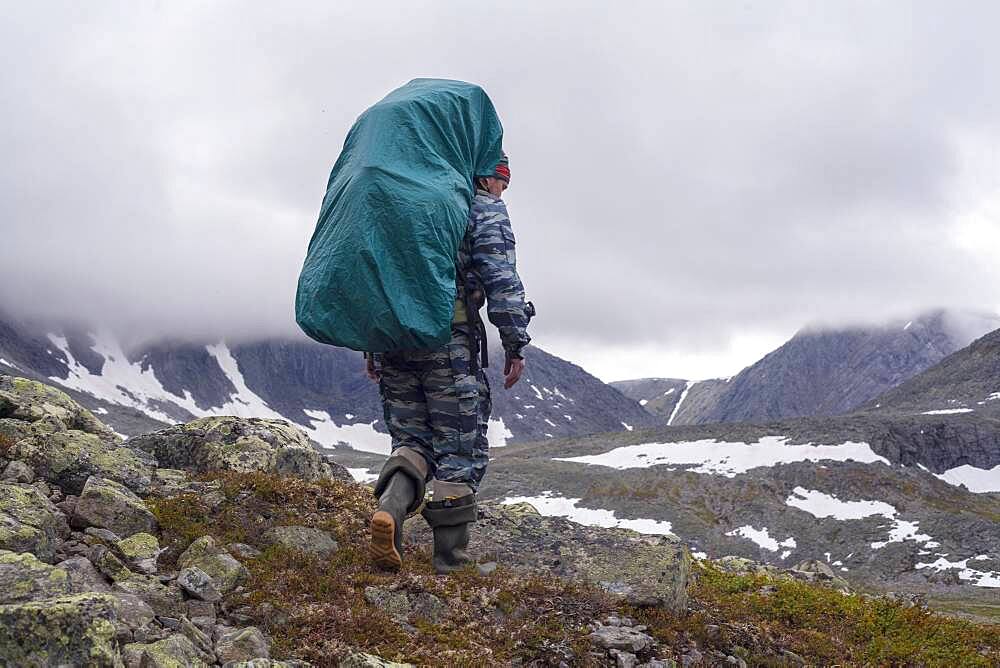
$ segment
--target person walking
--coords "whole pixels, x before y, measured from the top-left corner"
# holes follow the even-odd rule
[[[392,439],[392,450],[374,486],[379,504],[370,524],[370,552],[376,567],[397,571],[402,565],[401,531],[403,521],[423,505],[422,515],[434,531],[433,567],[440,574],[448,573],[471,561],[467,551],[471,524],[477,519],[476,494],[488,466],[487,426],[492,410],[490,390],[483,368],[487,363],[486,329],[478,314],[485,300],[489,322],[498,328],[505,355],[504,386],[508,390],[518,382],[525,368],[523,352],[530,340],[526,327],[534,313],[517,272],[514,234],[502,195],[510,183],[509,161],[505,155],[490,177],[477,178],[468,224],[456,261],[457,289],[450,341],[439,349],[367,354],[367,374],[378,383],[386,424]],[[431,484],[431,499],[424,504],[427,483]]]

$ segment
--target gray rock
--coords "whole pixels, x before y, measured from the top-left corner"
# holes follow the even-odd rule
[[[16,553],[0,550],[0,604],[21,603],[69,594],[72,590],[70,579],[65,570],[45,564],[29,553]]]
[[[270,643],[260,630],[251,626],[221,636],[215,644],[215,652],[218,659],[221,663],[247,661],[256,658],[270,658]]]
[[[64,516],[45,496],[32,486],[12,483],[0,483],[0,549],[16,552],[30,552],[46,563],[53,562],[59,539],[69,533]]]
[[[210,576],[199,568],[193,566],[182,569],[177,578],[177,584],[192,597],[208,602],[214,602],[221,599],[221,595],[215,586]]]
[[[148,452],[157,458],[162,465],[198,471],[225,470],[250,472],[259,471],[296,474],[311,480],[332,478],[330,468],[319,453],[313,448],[305,434],[285,421],[254,418],[239,418],[226,416],[203,418],[130,439],[129,446]]]
[[[116,442],[109,442],[96,435],[74,430],[23,439],[14,447],[17,457],[31,465],[39,477],[60,487],[64,493],[77,495],[81,492],[88,478],[96,476],[119,482],[140,493],[146,493],[150,485],[152,468],[136,455],[131,449]]]
[[[317,529],[301,526],[279,526],[267,530],[262,537],[265,543],[272,545],[277,544],[289,549],[295,550],[318,556],[322,558],[328,558],[338,550],[338,544],[328,532]]]
[[[611,529],[584,526],[559,517],[545,517],[526,504],[514,508],[490,503],[480,505],[480,519],[473,526],[472,546],[481,550],[480,561],[492,560],[519,569],[535,572],[547,571],[559,576],[593,582],[622,597],[631,604],[663,606],[672,611],[683,612],[687,606],[687,584],[691,566],[691,558],[686,548],[675,536],[646,536],[624,529]],[[404,523],[404,532],[415,542],[429,542],[431,531],[420,523]]]
[[[109,547],[116,545],[121,539],[116,533],[107,529],[92,526],[84,528],[84,534],[93,538]]]
[[[114,666],[119,664],[114,621],[116,617],[116,603],[114,598],[106,594],[88,593],[58,597],[39,601],[0,606],[0,666]]]
[[[635,668],[637,664],[638,660],[635,654],[621,650],[616,649],[612,649],[608,652],[615,660],[617,668]]]
[[[498,566],[496,562],[493,561],[477,565],[477,571],[479,575],[485,577],[490,575],[495,572]]]
[[[432,623],[438,624],[447,611],[447,605],[438,597],[428,592],[422,592],[413,597],[411,605],[411,614],[416,617],[424,619]]]
[[[155,612],[148,604],[136,595],[118,591],[112,593],[117,602],[118,621],[124,624],[131,629],[135,629],[145,627],[155,619]]]
[[[102,423],[89,411],[70,398],[67,394],[48,385],[30,379],[0,375],[0,416],[32,424],[42,423],[38,432],[49,433],[55,431],[76,430],[96,435],[113,442],[119,440],[113,431]]]
[[[247,569],[222,547],[210,536],[203,536],[192,543],[178,559],[177,564],[181,569],[196,567],[205,572],[211,578],[216,589],[223,596],[244,582],[248,576]]]
[[[195,646],[198,649],[202,659],[213,664],[216,660],[213,644],[211,637],[196,626],[191,620],[186,617],[181,617],[180,622],[180,630]]]
[[[590,634],[589,638],[597,646],[609,650],[623,650],[631,652],[641,652],[655,644],[655,640],[647,634],[632,627],[624,626],[607,626],[601,625]]]
[[[257,558],[261,556],[262,552],[253,546],[241,543],[230,543],[225,546],[226,549],[239,560],[247,560]]]
[[[393,591],[383,588],[372,586],[367,586],[364,591],[364,596],[367,602],[376,607],[381,609],[391,617],[397,620],[405,620],[409,615],[411,611],[411,603],[405,592],[399,591]]]
[[[112,588],[114,592],[121,592],[137,596],[149,605],[158,616],[169,617],[179,617],[185,610],[184,600],[179,588],[166,586],[153,577],[135,574],[130,577],[116,581]]]
[[[72,592],[80,593],[89,591],[106,593],[111,591],[111,587],[90,561],[84,556],[75,556],[60,562],[57,566],[67,572]]]
[[[183,634],[176,633],[163,640],[152,643],[142,644],[136,643],[127,645],[123,648],[122,655],[127,668],[200,668],[208,664],[201,658],[198,648]]]
[[[412,664],[387,661],[375,655],[358,652],[350,654],[339,662],[338,668],[413,668]]]
[[[129,536],[138,532],[153,533],[157,527],[155,518],[139,497],[122,484],[112,480],[93,476],[88,479],[76,504],[72,521],[75,526],[82,527],[90,526],[108,529],[121,536]]]
[[[132,570],[147,574],[154,574],[158,571],[157,560],[162,550],[156,537],[148,533],[140,532],[131,535],[115,544],[115,551]]]
[[[25,483],[30,483],[34,482],[35,476],[34,470],[27,464],[20,461],[15,460],[8,463],[0,477],[4,482]]]

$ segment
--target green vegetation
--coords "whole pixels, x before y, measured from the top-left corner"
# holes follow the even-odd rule
[[[918,606],[856,594],[846,595],[838,591],[791,579],[761,575],[741,575],[724,572],[713,566],[704,566],[691,588],[691,594],[701,609],[683,620],[655,614],[645,617],[660,639],[668,642],[684,633],[693,635],[706,643],[738,648],[737,652],[752,665],[782,665],[778,648],[795,653],[810,663],[821,665],[938,666],[994,667],[1000,662],[1000,626],[982,625],[939,615]]]
[[[700,647],[738,655],[754,666],[789,666],[787,651],[814,665],[996,666],[1000,661],[1000,626],[982,625],[937,615],[920,608],[860,595],[847,595],[818,585],[761,575],[735,575],[708,565],[699,569],[690,587],[692,613],[680,617],[655,608],[633,608],[593,586],[501,568],[484,577],[470,568],[446,578],[433,575],[428,548],[407,549],[405,570],[395,576],[370,569],[365,536],[374,501],[368,488],[332,481],[312,482],[260,473],[203,475],[203,481],[216,481],[225,500],[209,509],[205,495],[182,495],[148,502],[161,525],[168,564],[195,538],[210,534],[223,544],[241,541],[262,550],[261,556],[244,561],[251,575],[246,591],[227,597],[226,605],[250,616],[275,641],[274,656],[306,659],[320,666],[332,666],[351,649],[361,649],[389,659],[424,664],[460,666],[510,666],[515,656],[526,665],[603,665],[604,658],[589,654],[588,623],[614,613],[631,616],[647,626],[661,644],[659,655],[677,654],[696,639]],[[341,548],[326,560],[260,542],[266,528],[291,524],[329,530]],[[367,587],[394,599],[394,605],[374,605],[364,596]],[[419,605],[429,593],[437,602],[433,611]]]

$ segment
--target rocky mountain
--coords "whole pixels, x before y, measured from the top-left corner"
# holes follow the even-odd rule
[[[388,452],[390,440],[384,429],[377,387],[364,376],[362,355],[301,339],[202,343],[164,341],[127,348],[110,333],[95,334],[82,327],[42,326],[0,317],[0,372],[14,373],[58,385],[121,434],[136,435],[172,423],[215,415],[286,419],[304,429],[315,442],[330,448],[342,443],[363,451]],[[528,368],[519,385],[512,392],[502,389],[502,351],[493,347],[488,375],[493,391],[494,413],[489,436],[492,445],[629,429],[653,424],[656,420],[636,403],[575,365],[533,346],[527,350]]]
[[[611,384],[671,425],[704,424],[715,422],[756,422],[794,417],[839,415],[851,411],[932,366],[985,333],[1000,327],[999,316],[939,310],[903,321],[876,327],[854,327],[835,329],[815,327],[805,328],[780,347],[732,378],[691,381],[671,379],[640,379]]]
[[[650,534],[676,534],[696,551],[714,558],[733,553],[776,565],[804,560],[820,561],[854,584],[929,594],[941,607],[985,610],[1000,617],[1000,372],[1000,329],[985,336],[857,410],[841,416],[794,418],[756,423],[722,423],[662,427],[622,434],[567,439],[509,448],[495,458],[482,493],[503,503],[531,502],[543,513],[606,526],[628,527]]]

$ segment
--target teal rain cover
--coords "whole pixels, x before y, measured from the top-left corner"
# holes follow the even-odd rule
[[[473,177],[491,175],[502,157],[502,127],[492,103],[483,88],[466,82],[417,78],[387,95],[357,119],[331,172],[318,221],[299,278],[296,299],[296,320],[304,332],[316,341],[363,351],[378,352],[437,348],[449,341],[456,289],[455,260],[466,228],[473,192]]]

